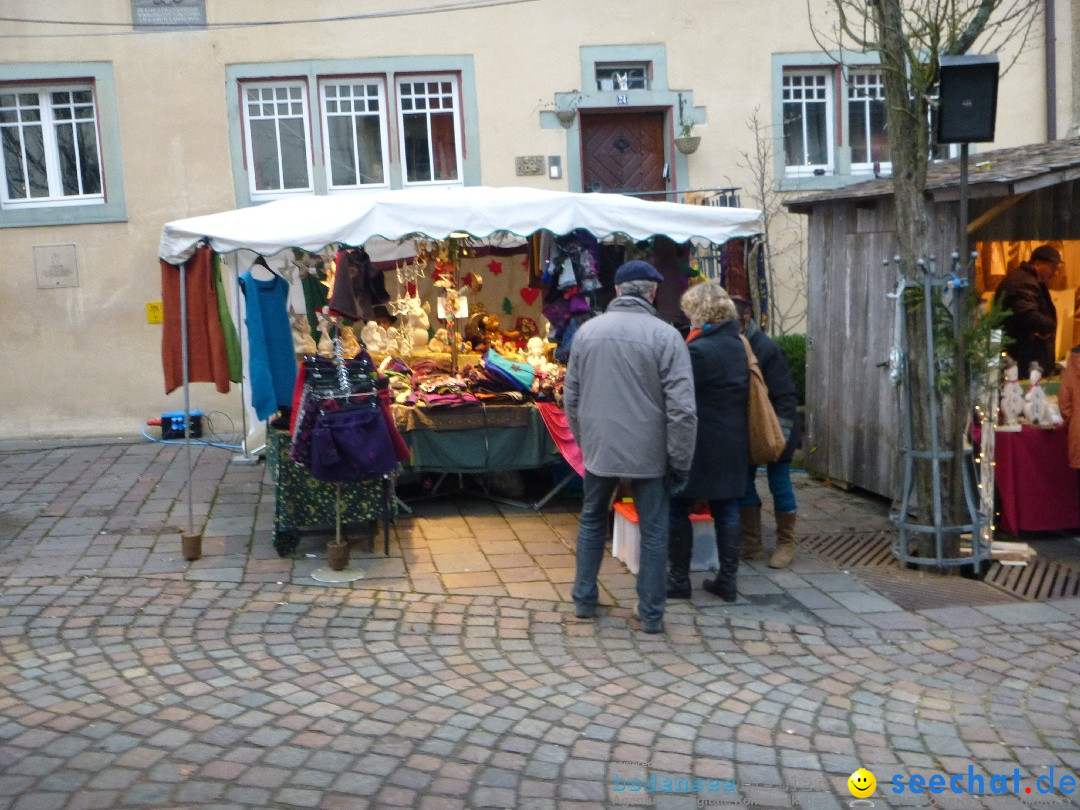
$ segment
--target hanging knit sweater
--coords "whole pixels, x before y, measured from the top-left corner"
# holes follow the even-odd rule
[[[212,249],[202,245],[184,265],[187,304],[188,348],[188,382],[214,382],[219,393],[227,393],[230,389],[230,373],[227,349],[218,308],[218,300],[212,275]],[[180,278],[180,268],[161,260],[163,317],[162,346],[162,360],[166,393],[170,393],[184,384]]]
[[[297,373],[297,365],[287,307],[289,284],[277,274],[272,280],[265,281],[254,278],[249,270],[240,277],[241,289],[244,295],[249,349],[248,358],[252,405],[259,419],[267,419],[281,407],[291,407],[293,389]]]

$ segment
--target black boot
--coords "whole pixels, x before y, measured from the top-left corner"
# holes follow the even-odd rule
[[[726,602],[732,603],[737,600],[737,590],[736,581],[739,562],[741,539],[741,528],[739,524],[727,526],[719,526],[715,527],[719,564],[719,572],[715,578],[706,579],[702,586],[705,590],[717,596]]]
[[[692,591],[692,586],[689,575],[693,539],[691,523],[688,518],[679,518],[673,515],[669,520],[668,554],[669,568],[667,583],[667,598],[672,599],[690,599]]]

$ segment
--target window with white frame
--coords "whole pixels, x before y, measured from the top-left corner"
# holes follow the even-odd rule
[[[883,79],[880,71],[862,70],[851,70],[847,84],[848,100],[848,129],[852,169],[868,171],[876,164],[888,164],[891,160],[887,129]]]
[[[384,84],[381,80],[336,78],[320,81],[323,115],[323,144],[326,163],[328,190],[387,186],[388,180],[387,174],[388,154],[388,129]]]
[[[453,76],[398,77],[397,83],[400,141],[405,185],[461,182],[460,104],[457,83]]]
[[[37,86],[29,85],[0,85],[0,142],[3,148],[3,180],[1,201],[6,208],[105,203],[97,107],[93,84],[76,83]]]
[[[310,130],[306,83],[294,81],[246,83],[243,87],[245,148],[249,159],[250,190],[253,198],[275,196],[290,192],[305,192],[311,190],[311,152],[308,139]]]
[[[793,70],[784,72],[782,80],[782,124],[784,147],[785,165],[788,175],[822,173],[831,169],[833,163],[832,108],[832,83],[828,71]]]
[[[630,89],[649,89],[649,65],[644,63],[627,63],[623,64],[596,64],[595,69],[596,85],[598,90],[604,91]]]

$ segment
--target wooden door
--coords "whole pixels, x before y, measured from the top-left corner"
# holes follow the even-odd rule
[[[582,113],[580,122],[582,142],[582,168],[583,190],[613,193],[660,191],[654,198],[664,200],[665,179],[664,112],[649,112]]]

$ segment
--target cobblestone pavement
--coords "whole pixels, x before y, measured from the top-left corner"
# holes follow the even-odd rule
[[[574,528],[573,502],[553,504],[540,514],[474,501],[432,500],[397,521],[390,557],[353,550],[364,579],[331,585],[313,579],[326,540],[305,539],[295,559],[279,559],[270,545],[274,493],[263,467],[231,464],[227,450],[198,451],[192,499],[204,537],[204,559],[189,564],[180,557],[178,532],[187,521],[186,463],[175,445],[118,442],[89,446],[0,448],[0,809],[35,810],[86,808],[555,808],[739,806],[845,808],[853,805],[846,778],[861,765],[877,775],[876,807],[1002,808],[1080,806],[1069,780],[1080,777],[1080,602],[958,604],[943,579],[942,607],[907,611],[851,574],[804,553],[790,570],[775,572],[758,565],[740,574],[740,601],[725,607],[703,595],[669,608],[664,635],[643,635],[632,615],[632,578],[616,560],[604,562],[605,605],[596,621],[577,621],[565,592]],[[887,527],[882,504],[799,478],[800,534],[867,531]],[[895,793],[892,779],[943,776],[944,793]]]

